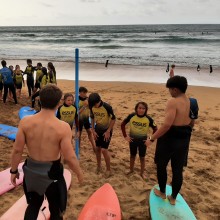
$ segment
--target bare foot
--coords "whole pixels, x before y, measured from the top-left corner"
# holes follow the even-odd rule
[[[130,171],[126,172],[126,175],[129,175],[135,172],[132,170],[128,170]]]
[[[177,200],[173,198],[172,195],[168,195],[167,197],[171,205],[175,205],[176,201]]]
[[[161,191],[155,188],[154,187],[154,191],[155,195],[163,199],[166,199],[166,194],[161,192]]]
[[[101,167],[97,167],[96,172],[96,174],[100,174],[102,170]]]
[[[112,172],[108,170],[107,170],[105,174],[105,178],[108,178],[112,176]]]
[[[145,179],[146,181],[146,175],[143,173],[141,173],[140,175],[144,181]]]

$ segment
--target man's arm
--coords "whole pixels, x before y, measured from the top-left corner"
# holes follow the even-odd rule
[[[79,182],[81,183],[83,180],[83,174],[78,161],[76,155],[74,151],[71,143],[72,133],[70,128],[68,124],[64,122],[61,123],[64,123],[63,128],[63,136],[60,143],[61,153],[63,156],[69,167],[77,176]]]
[[[11,171],[15,173],[12,173],[11,175],[11,181],[13,185],[16,185],[17,169],[22,157],[22,155],[25,143],[25,135],[22,126],[22,120],[19,125],[18,130],[16,137],[15,144],[14,142],[11,158]]]

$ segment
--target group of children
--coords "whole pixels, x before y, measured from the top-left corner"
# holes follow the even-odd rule
[[[30,97],[34,95],[34,99],[35,99],[37,91],[48,83],[55,83],[56,85],[56,71],[54,66],[52,62],[49,62],[47,68],[42,66],[42,63],[37,63],[36,67],[32,66],[32,61],[31,59],[27,59],[27,66],[24,72],[21,70],[19,65],[15,65],[15,69],[11,64],[8,69],[11,71],[11,77],[13,78],[14,86],[16,90],[16,94],[17,98],[21,98],[21,91],[23,86],[25,86],[24,75],[27,75],[27,79],[28,95]],[[0,99],[2,99],[2,93],[4,86],[4,78],[1,73],[1,69],[0,71]],[[9,99],[13,98],[12,97],[12,92],[9,87]],[[34,73],[36,70],[35,83],[34,80]]]
[[[101,173],[101,155],[103,155],[106,165],[106,171],[105,176],[108,177],[112,175],[110,161],[110,157],[108,149],[111,139],[113,133],[113,129],[116,119],[112,106],[102,100],[98,93],[92,93],[87,97],[88,90],[84,87],[79,87],[79,111],[78,113],[74,101],[74,96],[70,93],[64,94],[64,103],[58,108],[57,115],[58,118],[68,123],[72,130],[74,122],[79,135],[79,142],[81,142],[81,134],[84,126],[86,130],[89,140],[96,155],[97,163],[97,174]],[[134,172],[134,167],[137,150],[139,153],[141,168],[140,174],[143,179],[146,178],[144,174],[145,168],[146,142],[149,129],[152,127],[153,133],[158,129],[153,119],[147,114],[148,106],[145,102],[138,102],[135,106],[134,112],[128,115],[121,124],[122,133],[125,139],[129,143],[130,151],[130,170],[126,174],[130,174]],[[127,123],[130,127],[130,131],[127,135],[126,128]]]

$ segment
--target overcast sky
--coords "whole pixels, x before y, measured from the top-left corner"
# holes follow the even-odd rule
[[[220,0],[141,0],[7,0],[1,4],[0,17],[0,26],[23,26],[29,25],[33,26],[48,25],[89,25],[134,24],[185,24],[190,23],[220,24]]]

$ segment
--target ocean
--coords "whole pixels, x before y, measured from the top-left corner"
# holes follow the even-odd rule
[[[74,61],[74,54],[75,48],[79,48],[80,62],[105,63],[107,59],[112,64],[142,65],[151,66],[166,66],[167,63],[174,63],[179,66],[188,67],[193,67],[200,64],[201,68],[211,65],[215,68],[220,66],[220,24],[197,25],[189,24],[185,25],[125,25],[103,26],[50,26],[6,27],[0,27],[0,59],[26,59],[28,58],[37,60],[60,61]]]

